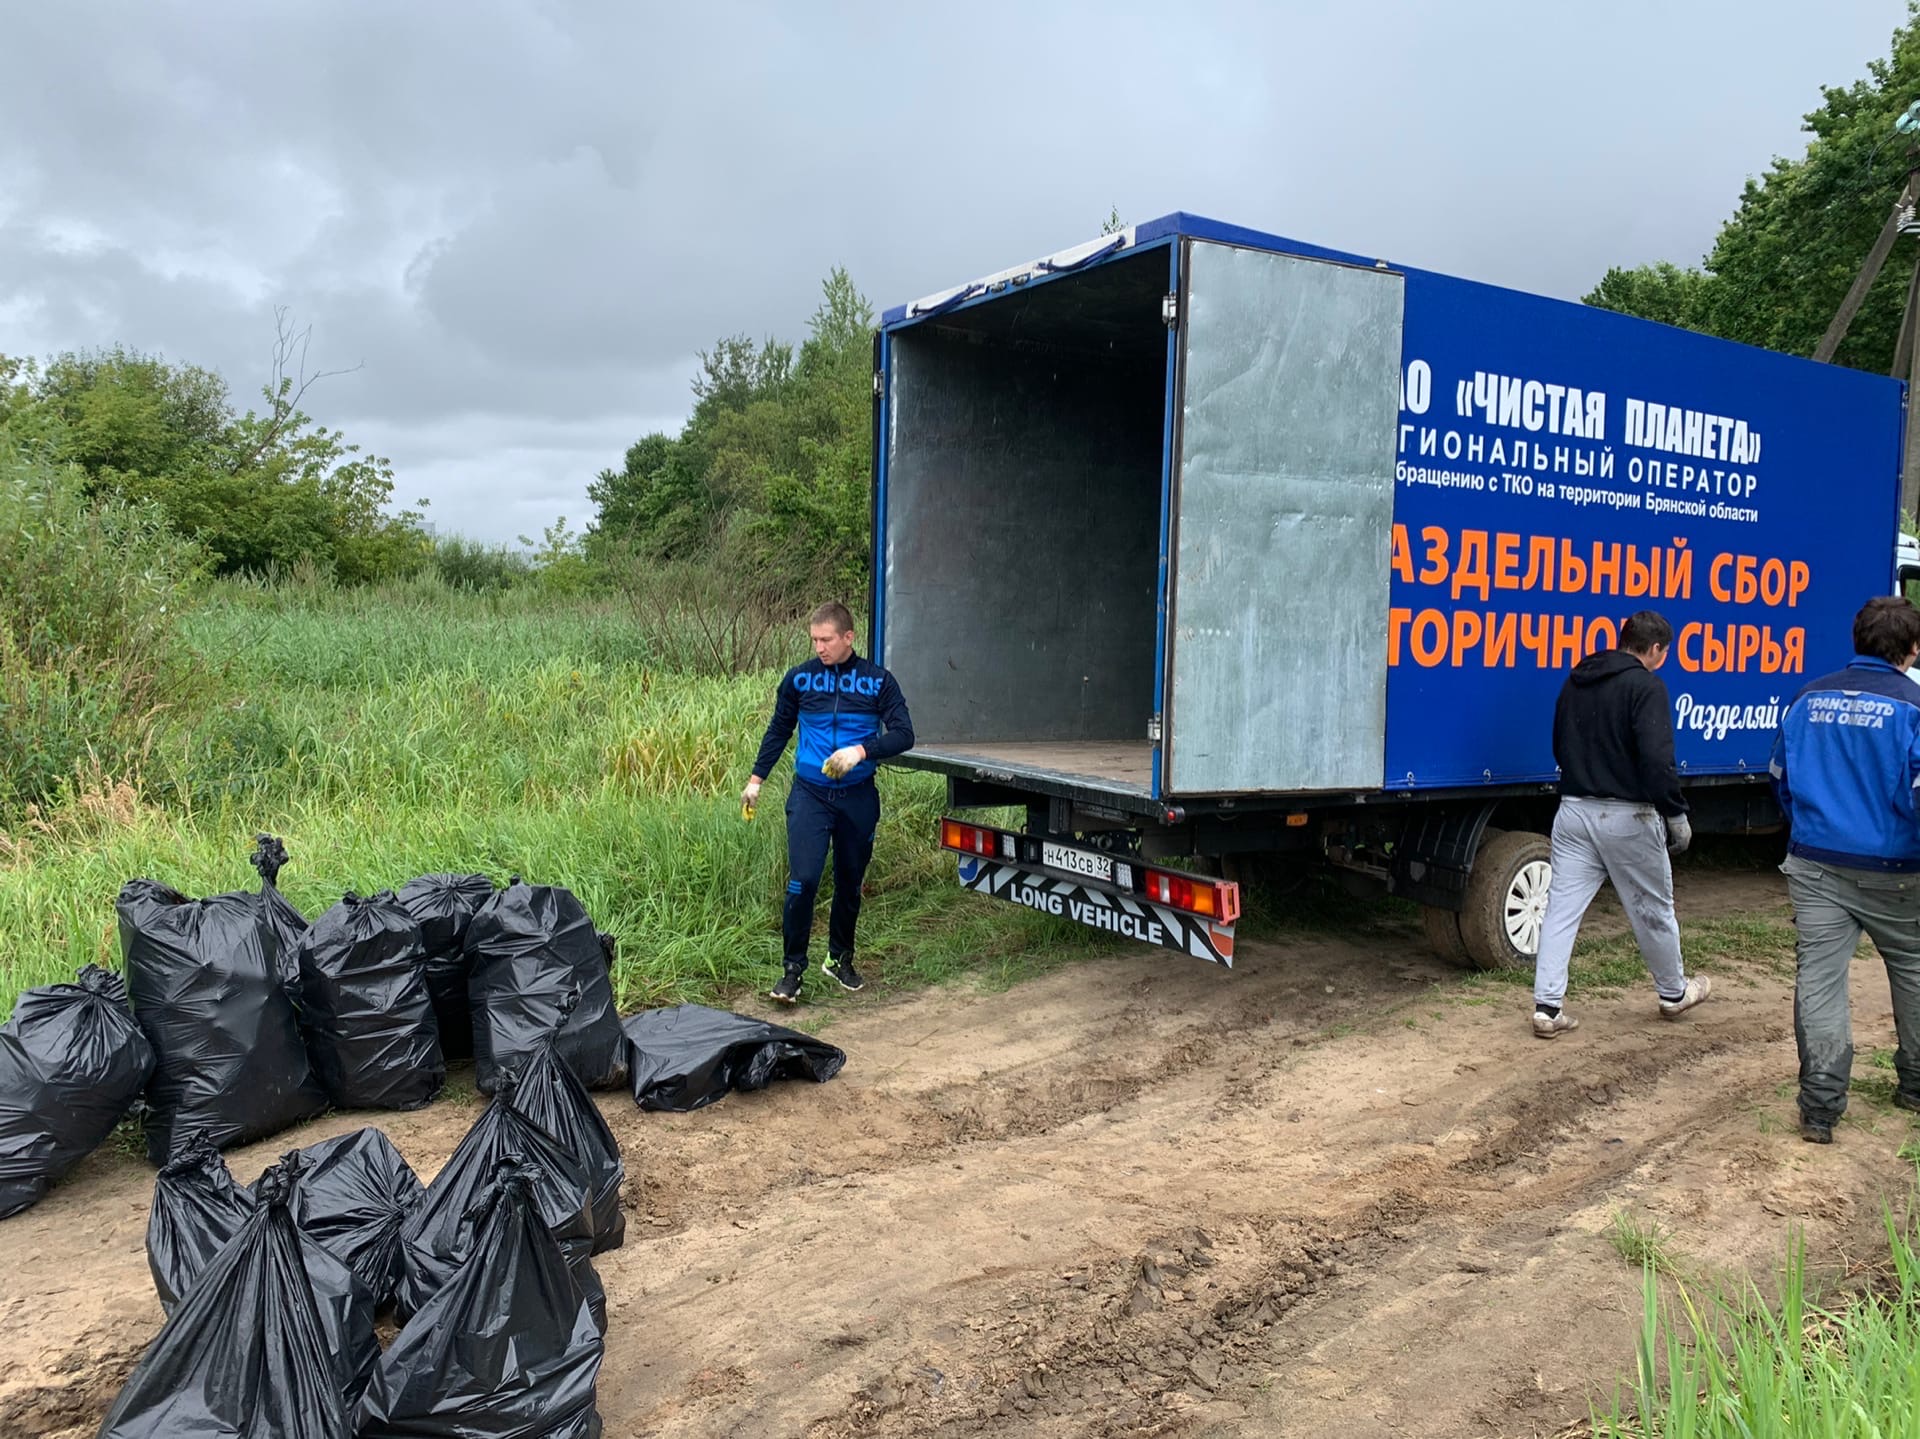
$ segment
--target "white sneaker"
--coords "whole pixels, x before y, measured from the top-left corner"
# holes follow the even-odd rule
[[[1711,979],[1701,975],[1688,980],[1682,996],[1674,1000],[1659,1000],[1659,1012],[1663,1018],[1674,1019],[1686,1011],[1705,1001],[1711,993]]]
[[[1537,1038],[1551,1039],[1564,1032],[1568,1032],[1578,1028],[1580,1022],[1564,1010],[1557,1015],[1549,1015],[1542,1011],[1536,1010],[1532,1017],[1532,1029]]]

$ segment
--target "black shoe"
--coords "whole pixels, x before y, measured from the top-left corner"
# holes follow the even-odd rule
[[[837,956],[829,956],[823,963],[823,971],[839,983],[842,988],[850,992],[862,990],[865,982],[855,968],[851,955]]]
[[[1911,1094],[1901,1090],[1896,1090],[1892,1102],[1896,1108],[1920,1113],[1920,1095]]]
[[[804,970],[788,969],[770,991],[770,999],[790,1005],[797,1004],[801,991]]]
[[[1817,1144],[1831,1144],[1833,1137],[1832,1126],[1828,1123],[1802,1118],[1800,1125],[1800,1135],[1804,1141]]]

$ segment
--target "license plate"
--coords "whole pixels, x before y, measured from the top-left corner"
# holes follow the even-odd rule
[[[1109,855],[1079,850],[1051,843],[1042,843],[1042,862],[1050,868],[1106,882],[1112,882],[1112,860]]]

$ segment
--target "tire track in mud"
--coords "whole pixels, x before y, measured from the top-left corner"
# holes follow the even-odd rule
[[[1573,1055],[1568,1082],[1542,1090],[1530,1070],[1485,1098],[1487,1133],[1453,1156],[1391,1159],[1341,1180],[1343,1215],[1279,1198],[1263,1221],[1194,1226],[1150,1236],[1129,1258],[1099,1257],[1042,1283],[1013,1286],[965,1325],[979,1339],[971,1373],[911,1367],[861,1387],[847,1411],[809,1428],[809,1439],[888,1439],[901,1435],[1082,1434],[1144,1439],[1240,1418],[1244,1393],[1257,1387],[1280,1354],[1297,1346],[1288,1330],[1311,1327],[1313,1306],[1330,1284],[1350,1284],[1385,1266],[1430,1230],[1453,1228],[1468,1215],[1479,1226],[1496,1225],[1513,1212],[1592,1200],[1646,1160],[1646,1148],[1601,1145],[1596,1159],[1522,1191],[1499,1183],[1504,1170],[1545,1157],[1586,1126],[1592,1113],[1650,1091],[1673,1073],[1777,1033],[1777,1023],[1754,1019],[1707,1031],[1676,1028],[1634,1066],[1611,1054]],[[1448,1267],[1474,1272],[1474,1262],[1447,1259]]]

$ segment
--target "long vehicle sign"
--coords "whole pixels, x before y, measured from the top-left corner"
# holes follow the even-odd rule
[[[959,860],[959,881],[964,888],[1120,936],[1167,948],[1232,967],[1235,927],[1108,892],[1085,883],[1028,870],[1007,862],[962,855]]]
[[[1155,867],[1132,858],[949,819],[941,821],[941,846],[959,855],[959,880],[965,888],[1110,933],[1169,948],[1231,967],[1235,924],[1239,915],[1239,889],[1233,882]]]

